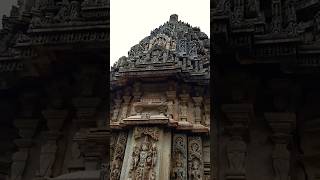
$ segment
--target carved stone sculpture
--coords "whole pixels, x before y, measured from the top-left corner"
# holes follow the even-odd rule
[[[173,166],[172,171],[172,175],[170,176],[174,179],[184,180],[187,179],[187,136],[183,134],[175,134],[173,137],[172,159]]]
[[[132,159],[130,172],[132,180],[137,180],[154,179],[154,173],[155,173],[153,169],[156,163],[157,159],[157,148],[155,143],[151,143],[147,136],[144,136],[144,140],[142,141],[140,145],[134,147],[134,151],[132,155]]]
[[[227,153],[229,165],[229,170],[230,174],[245,174],[245,161],[247,148],[245,143],[240,136],[233,136],[227,145]]]
[[[43,145],[41,149],[40,160],[40,169],[38,175],[38,176],[43,177],[50,177],[52,174],[52,168],[54,164],[55,160],[55,155],[57,148],[56,142],[53,140],[49,140],[44,146]]]
[[[199,180],[203,179],[203,169],[202,150],[202,141],[200,137],[189,137],[188,150],[188,175],[189,179],[194,180]]]
[[[272,155],[273,161],[273,167],[275,175],[275,180],[289,180],[290,160],[290,153],[287,149],[286,144],[276,144]]]

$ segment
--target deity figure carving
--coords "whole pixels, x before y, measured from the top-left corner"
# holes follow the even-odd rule
[[[191,169],[190,175],[191,179],[192,180],[200,180],[202,179],[201,175],[200,164],[198,160],[196,159],[194,160],[190,163]]]
[[[185,180],[186,178],[186,172],[184,168],[184,163],[180,153],[179,154],[178,152],[177,157],[175,157],[175,165],[174,163],[172,178],[176,180]]]
[[[318,11],[314,17],[314,31],[315,37],[318,33],[319,35],[320,30],[320,10],[319,13]]]
[[[187,46],[186,45],[187,41],[185,39],[181,39],[179,42],[179,47],[178,45],[179,49],[178,47],[179,51],[179,52],[184,53],[188,52],[187,51]]]
[[[55,160],[55,155],[57,148],[57,146],[55,140],[49,140],[44,146],[43,145],[41,149],[40,160],[40,169],[38,175],[38,176],[43,177],[50,177],[52,172],[52,168],[54,164]]]
[[[133,152],[132,157],[130,172],[130,177],[131,175],[132,180],[138,180],[155,179],[155,173],[153,169],[155,167],[157,159],[157,149],[156,144],[151,142],[148,137],[149,136],[144,136],[144,140],[140,145],[136,145]]]
[[[72,1],[70,4],[70,10],[69,19],[72,20],[77,20],[75,19],[79,18],[79,12],[80,14],[79,10],[80,12],[79,2],[77,1]]]
[[[121,101],[120,97],[117,99],[115,99],[114,109],[113,109],[111,121],[114,122],[118,121],[118,117],[120,110],[122,99]]]
[[[65,21],[67,16],[68,16],[68,12],[69,2],[67,1],[62,1],[61,6],[61,7],[56,15],[53,19],[55,22],[63,22]]]
[[[120,162],[116,160],[117,161],[113,161],[112,163],[112,167],[110,175],[110,180],[118,180],[120,176],[121,172]]]
[[[155,63],[156,62],[160,61],[160,60],[162,53],[159,49],[156,49],[152,51],[150,55],[151,61]]]
[[[202,152],[202,142],[200,137],[189,137],[189,143],[188,154],[189,158],[188,163],[189,167],[188,168],[189,179],[194,180],[202,180],[203,178],[203,171]]]
[[[296,34],[297,30],[297,25],[298,27],[296,20],[297,22],[296,13],[296,12],[294,4],[295,2],[291,0],[289,0],[286,6],[286,13],[287,25],[287,29],[288,33],[292,34]]]
[[[14,180],[21,180],[22,178],[23,173],[26,165],[26,161],[28,157],[28,151],[20,151],[13,154],[13,156],[12,160],[13,160],[11,167],[11,179]]]
[[[245,164],[246,150],[247,148],[245,143],[240,136],[232,136],[231,140],[227,143],[227,153],[229,164],[229,170],[231,174],[236,173],[243,174],[245,170]]]
[[[122,164],[122,163],[124,156],[127,139],[127,134],[122,132],[122,133],[119,134],[117,141],[116,146],[114,150],[114,155],[112,161],[110,173],[110,179],[113,180],[119,180],[121,172]]]
[[[197,56],[198,47],[196,43],[197,42],[191,42],[190,45],[190,49],[189,54],[192,56]]]
[[[278,0],[273,0],[272,3],[272,20],[271,29],[273,33],[280,33],[281,29],[281,23],[282,25],[281,16],[281,2]]]
[[[275,180],[288,180],[290,179],[288,175],[289,175],[290,165],[290,153],[287,149],[286,144],[276,144],[272,155],[273,161],[273,165],[275,176]]]

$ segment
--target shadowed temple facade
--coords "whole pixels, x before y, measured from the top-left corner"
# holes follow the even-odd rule
[[[40,180],[49,179],[69,180],[74,179],[97,180],[107,173],[107,157],[109,144],[108,140],[109,132],[107,125],[106,112],[106,61],[109,57],[109,1],[105,0],[18,0],[17,6],[13,6],[9,15],[5,15],[2,19],[3,27],[0,31],[0,99],[0,140],[1,144],[0,151],[0,180]]]
[[[217,121],[218,156],[217,165],[217,179],[222,180],[236,179],[263,180],[319,180],[320,176],[319,111],[319,88],[320,30],[320,2],[316,0],[214,0],[211,4],[211,26],[214,66],[214,100],[216,109],[215,114]]]
[[[154,180],[185,179],[210,179],[210,118],[210,94],[209,90],[210,68],[210,41],[207,35],[200,31],[200,29],[178,20],[178,15],[170,15],[169,21],[151,32],[152,33],[130,49],[127,57],[123,56],[112,66],[110,78],[112,102],[110,112],[110,125],[111,131],[110,150],[111,154],[110,169],[110,179]]]

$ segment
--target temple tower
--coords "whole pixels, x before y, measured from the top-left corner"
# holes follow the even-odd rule
[[[110,175],[113,180],[123,179],[142,180],[160,180],[179,179],[183,180],[210,179],[210,147],[209,143],[210,121],[210,94],[209,90],[210,62],[210,41],[207,35],[198,29],[178,20],[178,14],[170,15],[169,21],[153,31],[130,50],[127,57],[123,56],[113,66],[111,72],[111,94],[110,125],[112,133],[111,140],[111,170]]]

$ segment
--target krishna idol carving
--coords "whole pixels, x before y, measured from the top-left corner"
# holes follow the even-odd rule
[[[150,127],[144,128],[140,127],[135,130],[135,137],[138,141],[138,143],[134,146],[134,150],[133,150],[130,170],[129,172],[130,176],[129,176],[131,180],[155,180],[156,178],[156,173],[155,168],[157,161],[157,146],[156,142],[158,138],[159,129],[155,128],[148,128]],[[140,139],[140,144],[139,142]]]

